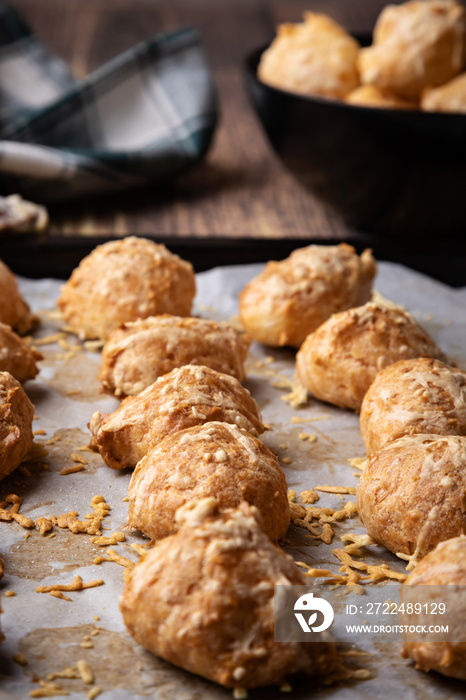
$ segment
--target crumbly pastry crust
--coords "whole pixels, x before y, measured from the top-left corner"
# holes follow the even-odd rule
[[[14,471],[30,450],[33,440],[32,425],[34,413],[34,407],[25,393],[19,382],[7,372],[0,372],[0,479],[4,478]]]
[[[182,318],[177,316],[161,315],[125,324],[111,334],[103,348],[102,361],[99,377],[104,390],[118,397],[139,394],[161,376],[185,364],[203,365],[235,377],[241,382],[245,377],[244,363],[251,340],[247,336],[239,334],[229,323],[195,318]]]
[[[299,347],[309,333],[313,331],[333,313],[359,305],[369,300],[373,279],[376,273],[376,264],[370,250],[365,250],[359,258],[354,248],[346,244],[335,246],[312,245],[295,251],[286,259],[280,262],[272,261],[268,263],[262,273],[250,282],[240,295],[239,310],[242,323],[247,332],[257,340],[268,345]]]
[[[69,327],[82,338],[95,338],[106,339],[120,324],[138,319],[165,313],[186,316],[190,314],[195,291],[195,278],[192,265],[166,249],[165,245],[159,245],[150,240],[136,237],[128,237],[121,240],[108,242],[94,249],[91,254],[83,259],[62,289],[58,304]]]
[[[44,358],[40,352],[30,346],[25,342],[6,324],[0,323],[0,371],[4,372],[8,372],[21,383],[34,378],[39,371],[36,362]]]
[[[335,645],[332,641],[309,644],[294,642],[274,643],[274,585],[301,585],[307,582],[289,555],[271,543],[259,527],[257,510],[244,503],[235,511],[217,514],[215,499],[203,499],[178,510],[177,517],[181,526],[176,534],[158,542],[135,567],[125,584],[120,606],[126,626],[135,640],[155,654],[176,665],[227,687],[254,687],[279,683],[294,673],[301,672],[311,675],[325,675],[333,670],[336,659]]]
[[[443,85],[436,88],[426,88],[423,92],[421,98],[421,110],[432,112],[457,113],[466,113],[466,72],[462,74],[454,78]]]
[[[466,47],[466,24],[464,7],[454,0],[413,0],[400,5],[387,5],[381,13],[375,27],[372,46],[359,50],[357,63],[362,83],[373,84],[382,89],[388,90],[410,99],[417,99],[424,88],[443,84],[462,71],[465,65]]]
[[[449,366],[438,360],[426,358],[418,358],[399,362],[388,367],[378,374],[368,390],[362,403],[360,420],[361,432],[368,456],[379,449],[390,440],[404,435],[427,434],[466,436],[466,372]]]
[[[409,576],[401,590],[400,601],[403,602],[408,586],[422,586],[422,602],[433,603],[445,602],[448,595],[447,613],[442,616],[442,623],[449,625],[450,639],[455,640],[455,628],[463,634],[466,611],[466,603],[464,592],[466,585],[466,536],[462,535],[441,543],[420,562]],[[466,643],[460,641],[438,642],[413,640],[411,633],[404,631],[403,636],[404,642],[402,650],[402,657],[414,659],[417,669],[427,672],[433,670],[447,676],[466,680]],[[432,624],[432,615],[427,615],[422,611],[411,624]],[[446,589],[429,589],[429,586],[459,586],[460,590],[453,588],[450,594]],[[440,600],[440,590],[443,594]]]
[[[216,497],[220,509],[236,508],[243,500],[255,506],[260,510],[264,532],[274,541],[283,540],[290,522],[290,516],[286,480],[277,458],[261,441],[234,425],[220,422],[211,422],[168,435],[140,460],[134,472],[128,489],[129,507],[127,523],[129,527],[140,530],[152,539],[157,540],[175,532],[177,528],[175,517],[176,510],[189,501],[206,497]]]
[[[20,294],[15,277],[6,265],[0,261],[0,322],[10,326],[18,333],[22,335],[30,331],[36,324],[36,319],[30,312],[29,307]]]
[[[306,12],[302,23],[294,24],[289,23],[280,25],[277,30],[277,36],[262,56],[258,68],[258,77],[263,82],[281,89],[307,95],[319,95],[336,98],[343,98],[360,83],[356,65],[356,61],[359,48],[358,42],[329,17],[318,13]]]
[[[420,559],[442,541],[466,532],[466,438],[457,436],[416,435],[402,437],[392,441],[370,457],[360,478],[357,490],[358,513],[370,537],[394,553],[400,553]]]
[[[126,398],[113,414],[94,413],[89,426],[94,438],[92,446],[99,451],[106,464],[114,469],[133,468],[137,462],[168,434],[211,421],[220,421],[234,424],[257,436],[265,430],[257,404],[249,392],[236,378],[200,365],[184,365],[159,378],[139,395]]]
[[[425,330],[417,324],[410,314],[397,307],[368,301],[365,305],[333,315],[315,331],[307,337],[297,354],[296,361],[297,380],[317,398],[344,408],[360,409],[363,398],[379,371],[399,360],[422,356],[444,358],[443,354]]]

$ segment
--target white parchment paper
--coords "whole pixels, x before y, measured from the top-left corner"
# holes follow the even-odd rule
[[[54,538],[42,537],[36,528],[26,541],[25,530],[16,523],[0,522],[0,555],[5,559],[5,575],[0,585],[2,607],[1,624],[5,639],[0,648],[0,698],[24,698],[48,676],[85,658],[94,674],[94,684],[108,700],[150,697],[158,700],[213,699],[231,698],[231,692],[178,669],[152,656],[132,641],[125,630],[117,605],[123,582],[123,568],[112,562],[93,564],[94,556],[106,553],[91,542],[89,536],[55,528]],[[97,377],[101,357],[95,352],[70,353],[55,344],[41,347],[45,356],[39,376],[25,387],[36,408],[35,429],[46,431],[35,439],[43,443],[59,435],[60,441],[46,447],[49,470],[26,478],[16,473],[0,483],[0,501],[10,492],[25,497],[20,512],[33,519],[77,510],[80,520],[90,511],[90,498],[102,494],[111,507],[103,535],[124,528],[127,510],[126,493],[131,474],[115,472],[106,467],[98,455],[81,452],[87,463],[83,472],[60,476],[60,469],[73,464],[71,454],[90,440],[87,426],[93,411],[113,411],[118,401],[100,394]],[[280,376],[294,377],[294,353],[253,344],[248,362],[248,386],[262,409],[264,420],[272,427],[263,439],[279,455],[290,487],[299,492],[319,484],[356,486],[357,478],[347,459],[364,456],[357,415],[310,399],[306,407],[292,408],[281,399],[287,391],[274,386]],[[372,679],[328,687],[320,686],[313,680],[293,682],[290,697],[340,699],[402,697],[409,699],[464,698],[465,685],[434,674],[421,674],[399,656],[400,644],[392,641],[374,643],[367,637],[355,640],[354,647],[368,654],[357,658],[360,666],[371,670]],[[398,265],[381,262],[375,288],[386,297],[408,308],[456,364],[466,369],[466,290],[452,289]],[[194,313],[206,317],[229,320],[237,314],[237,297],[244,285],[263,268],[260,264],[213,269],[197,276],[198,290]],[[290,528],[287,549],[298,560],[337,572],[339,564],[331,549],[344,547],[338,538],[345,532],[364,533],[357,517],[334,526],[336,537],[330,546],[306,539],[304,531]],[[53,280],[21,280],[21,290],[35,312],[54,308],[61,284]],[[72,603],[35,592],[36,586],[71,582],[77,573],[86,581],[104,579],[104,586],[67,594]],[[381,547],[371,547],[367,554],[370,563],[385,562],[402,572],[405,565]],[[80,679],[54,680],[73,698],[85,698],[89,688]],[[123,557],[138,560],[131,543],[143,544],[147,541],[136,533],[126,533],[127,541],[114,547]],[[339,507],[355,497],[322,494],[317,506]],[[250,691],[250,698],[271,699],[287,696],[275,688]],[[56,332],[60,325],[46,318],[36,337]],[[298,437],[304,430],[318,437],[313,444]],[[28,662],[23,666],[12,661],[19,651]],[[340,591],[346,603],[355,597]],[[4,597],[7,590],[15,592],[15,597]],[[69,335],[70,345],[77,341]]]

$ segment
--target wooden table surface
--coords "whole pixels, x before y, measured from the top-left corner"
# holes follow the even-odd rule
[[[208,267],[215,258],[219,263],[266,259],[272,255],[286,255],[292,248],[310,241],[331,242],[349,240],[359,248],[370,244],[380,257],[402,260],[439,277],[436,244],[430,243],[421,255],[418,244],[372,238],[369,233],[350,231],[333,211],[305,191],[285,170],[270,148],[249,102],[243,82],[242,65],[247,53],[270,40],[278,22],[299,20],[306,9],[325,11],[354,32],[369,32],[384,2],[378,0],[9,0],[51,49],[68,61],[77,77],[82,77],[120,52],[151,35],[190,23],[200,30],[218,88],[221,115],[214,141],[204,163],[169,187],[58,206],[51,209],[51,230],[45,242],[30,242],[31,255],[24,259],[21,242],[0,242],[0,256],[24,274],[36,274],[34,255],[48,248],[48,274],[64,274],[86,250],[86,240],[90,249],[96,241],[129,234],[147,235],[168,243],[171,248],[190,257],[198,269]],[[462,265],[460,277],[449,271],[448,281],[462,285]],[[59,242],[61,249],[60,255],[52,253]]]

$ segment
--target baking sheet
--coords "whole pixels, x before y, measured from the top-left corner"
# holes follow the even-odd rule
[[[0,649],[0,698],[26,698],[30,690],[39,689],[37,681],[85,659],[94,674],[94,685],[85,685],[81,679],[58,679],[54,681],[73,698],[84,698],[91,687],[100,687],[102,697],[114,700],[150,697],[158,700],[231,699],[231,692],[159,660],[134,643],[125,630],[117,605],[125,571],[114,562],[92,563],[96,555],[105,556],[104,548],[94,545],[87,534],[75,534],[56,527],[54,538],[42,537],[36,528],[27,539],[20,524],[0,522],[0,555],[5,559],[5,575],[0,585],[3,614],[0,621],[6,638]],[[11,492],[25,497],[20,512],[33,519],[77,510],[80,520],[90,511],[91,497],[102,494],[112,508],[104,523],[104,536],[124,528],[127,510],[126,493],[131,473],[118,473],[106,467],[98,454],[80,452],[87,462],[82,472],[60,476],[60,469],[74,464],[70,455],[89,442],[87,425],[94,410],[112,412],[119,402],[101,395],[96,377],[101,359],[97,352],[69,352],[56,344],[40,347],[45,356],[39,377],[25,386],[36,408],[35,428],[46,432],[35,440],[41,444],[58,435],[61,440],[47,447],[49,471],[24,477],[16,472],[0,484],[0,500]],[[270,349],[253,343],[247,364],[248,386],[261,407],[265,421],[272,427],[262,438],[279,455],[289,486],[299,492],[319,484],[357,486],[357,477],[347,459],[364,456],[357,415],[310,399],[305,407],[293,408],[281,399],[288,392],[275,386],[281,377],[293,378],[294,354],[287,350]],[[372,679],[326,687],[311,679],[292,683],[291,697],[342,700],[357,698],[381,698],[393,693],[409,698],[464,698],[464,684],[433,674],[421,674],[399,656],[400,644],[366,637],[357,639],[354,646],[368,654],[356,658],[356,666],[371,670]],[[401,266],[381,262],[375,287],[382,295],[407,307],[459,367],[466,368],[465,331],[466,323],[466,290],[454,290]],[[260,264],[213,269],[197,276],[198,290],[194,312],[204,317],[229,320],[237,314],[237,296],[246,283],[263,268]],[[317,567],[338,571],[339,563],[330,550],[344,547],[339,538],[345,532],[364,533],[357,517],[334,525],[336,536],[331,546],[305,539],[306,531],[290,527],[287,549],[295,558]],[[45,318],[42,310],[53,309],[61,282],[20,280],[20,288],[35,312],[40,312],[45,322],[35,336],[45,336],[58,330],[60,322]],[[85,582],[102,578],[105,585],[68,594],[72,602],[35,592],[36,586],[71,582],[77,572]],[[385,562],[400,572],[405,565],[381,547],[370,547],[367,560],[372,563]],[[135,533],[126,533],[126,541],[112,548],[123,556],[137,561],[132,543],[144,544],[147,540]],[[250,698],[271,700],[288,696],[276,688],[250,691]],[[341,507],[344,503],[338,496],[322,493],[317,506]],[[318,438],[313,444],[298,437],[305,430]],[[353,602],[355,594],[336,590],[345,602]],[[11,660],[20,651],[28,662],[22,666]],[[4,597],[7,590],[16,592],[14,597]],[[86,637],[90,637],[92,648],[86,648]],[[354,500],[354,496],[345,496],[343,501]],[[70,335],[68,343],[78,342]]]

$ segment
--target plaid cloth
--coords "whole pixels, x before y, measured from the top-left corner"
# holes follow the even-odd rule
[[[217,115],[215,87],[196,30],[188,28],[156,36],[123,53],[80,82],[76,82],[65,63],[48,51],[11,7],[0,1],[0,194],[18,192],[35,201],[52,202],[91,193],[120,190],[151,184],[164,183],[198,163],[207,151],[216,123]]]

